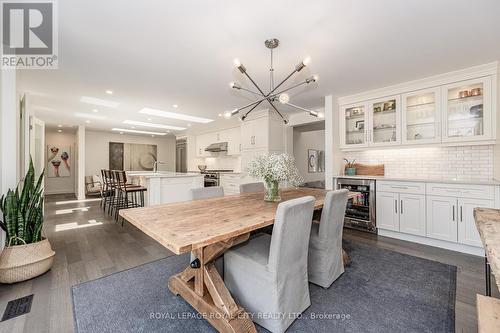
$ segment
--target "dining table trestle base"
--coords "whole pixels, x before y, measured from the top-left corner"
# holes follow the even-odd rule
[[[242,332],[247,333],[256,332],[256,328],[250,317],[241,306],[238,306],[227,289],[222,278],[216,268],[215,264],[215,260],[223,254],[226,250],[235,245],[239,244],[248,240],[250,234],[248,233],[242,235],[230,238],[226,240],[197,249],[192,251],[193,255],[199,263],[199,268],[194,268],[190,265],[185,270],[178,274],[171,277],[168,282],[168,287],[171,292],[182,297],[185,300],[205,319],[220,332]]]

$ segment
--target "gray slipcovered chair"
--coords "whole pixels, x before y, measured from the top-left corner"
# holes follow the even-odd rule
[[[263,183],[261,182],[254,182],[256,183],[252,183],[240,184],[239,188],[241,194],[248,193],[263,192],[265,191],[265,187]]]
[[[315,198],[310,196],[287,201],[279,204],[277,210],[273,235],[263,234],[256,237],[245,243],[228,250],[224,256],[224,280],[227,287],[237,302],[250,314],[254,314],[253,321],[274,333],[284,332],[293,322],[295,317],[311,305],[310,301],[307,268],[307,252]]]
[[[309,246],[308,269],[309,281],[324,288],[329,288],[332,283],[344,272],[344,268],[342,250],[342,235],[345,213],[348,197],[348,190],[342,189],[343,190],[331,191],[326,194],[320,222],[314,221],[312,224]]]
[[[200,200],[214,198],[218,197],[222,197],[224,196],[224,192],[223,187],[203,187],[201,188],[195,188],[190,190],[191,200]]]
[[[222,197],[224,196],[224,192],[222,187],[205,187],[201,188],[190,189],[191,200],[202,200],[206,199]],[[221,276],[223,276],[224,270],[224,262],[222,256],[216,259],[215,264],[217,270]],[[195,258],[191,252],[190,259],[191,263]]]

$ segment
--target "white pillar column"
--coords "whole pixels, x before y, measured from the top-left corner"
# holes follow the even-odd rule
[[[329,190],[334,189],[333,176],[338,175],[341,169],[341,163],[342,153],[340,149],[339,122],[339,109],[336,96],[329,95],[325,97],[325,187]]]
[[[86,157],[85,150],[85,125],[79,125],[77,130],[76,139],[77,146],[76,150],[76,163],[77,167],[76,174],[76,195],[78,200],[82,200],[85,199],[85,161]]]

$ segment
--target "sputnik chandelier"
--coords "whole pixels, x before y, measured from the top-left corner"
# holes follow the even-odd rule
[[[278,109],[275,104],[277,102],[299,110],[307,112],[312,116],[316,117],[321,116],[318,112],[301,107],[290,103],[290,97],[286,92],[290,91],[301,86],[319,81],[317,75],[313,75],[300,82],[285,88],[277,90],[295,74],[307,67],[311,59],[307,58],[295,66],[294,70],[279,83],[275,87],[274,80],[273,55],[273,50],[279,46],[279,39],[272,38],[265,41],[265,45],[270,51],[269,86],[270,84],[269,92],[265,93],[250,76],[244,66],[239,60],[235,59],[235,66],[253,85],[258,90],[255,91],[244,87],[238,83],[234,82],[230,82],[230,87],[237,90],[242,90],[260,97],[253,102],[223,114],[226,119],[245,111],[241,118],[244,121],[250,113],[260,105],[264,101],[268,103],[283,120],[287,124],[287,120]]]

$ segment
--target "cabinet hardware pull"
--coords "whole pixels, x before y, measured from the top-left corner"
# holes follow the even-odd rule
[[[395,200],[395,213],[397,214],[398,213],[397,209],[398,205],[397,204],[397,200]]]
[[[401,199],[400,203],[401,203],[400,213],[403,214],[403,202]]]
[[[455,205],[453,205],[452,214],[453,212],[453,221],[455,221]]]
[[[460,221],[463,222],[462,206],[460,206]]]

